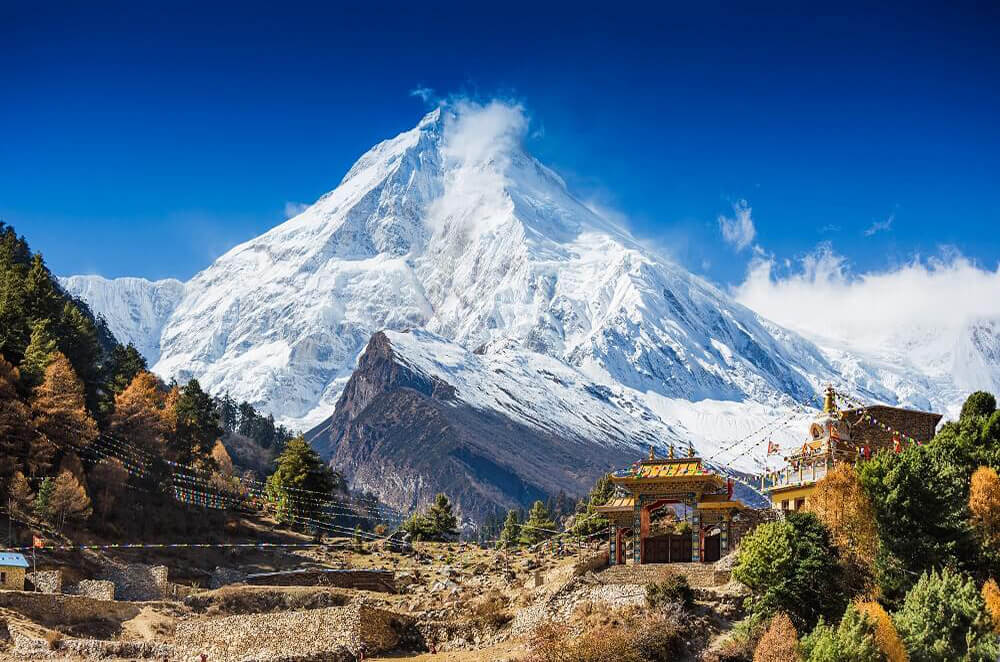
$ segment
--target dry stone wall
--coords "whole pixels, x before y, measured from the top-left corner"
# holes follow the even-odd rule
[[[62,570],[47,570],[27,573],[26,578],[30,581],[37,591],[50,594],[57,594],[63,592],[63,581]]]
[[[100,578],[112,582],[115,587],[115,594],[118,600],[133,601],[146,601],[162,599],[169,594],[168,570],[166,566],[151,566],[144,564],[130,564],[110,563],[103,568]]]

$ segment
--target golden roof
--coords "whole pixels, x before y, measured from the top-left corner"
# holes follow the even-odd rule
[[[596,506],[595,510],[599,512],[629,511],[633,509],[635,501],[633,496],[619,496],[611,498],[606,504],[600,506]]]
[[[703,468],[700,459],[685,459],[678,461],[646,461],[634,466],[630,469],[615,475],[615,479],[642,479],[676,477],[683,477],[706,476],[714,475]]]

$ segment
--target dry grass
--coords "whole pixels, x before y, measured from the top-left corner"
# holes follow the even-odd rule
[[[484,629],[497,629],[501,628],[511,621],[513,616],[509,610],[510,600],[496,589],[492,589],[479,598],[472,601],[470,607],[470,619],[477,628]]]
[[[63,636],[60,632],[54,630],[46,632],[45,637],[46,642],[50,650],[57,650],[61,647]]]

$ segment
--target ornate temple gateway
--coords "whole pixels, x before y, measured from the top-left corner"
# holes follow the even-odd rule
[[[748,507],[732,497],[733,483],[703,466],[702,459],[692,456],[675,459],[672,447],[668,458],[656,458],[651,450],[648,459],[636,463],[629,469],[612,475],[611,479],[617,489],[616,495],[606,504],[597,508],[611,523],[609,563],[613,565],[649,563],[692,562],[714,562],[728,552],[746,530],[744,512]]]

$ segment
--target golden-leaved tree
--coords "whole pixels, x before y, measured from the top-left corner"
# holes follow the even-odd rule
[[[18,370],[0,355],[0,484],[6,484],[15,473],[22,468],[24,459],[34,434],[31,426],[29,409],[18,397],[16,386],[19,376]]]
[[[92,513],[91,501],[84,487],[70,471],[64,471],[56,478],[48,504],[49,510],[55,523],[61,529],[68,520],[82,522],[89,518]]]
[[[889,615],[883,607],[877,602],[861,602],[854,605],[860,613],[867,615],[875,625],[876,629],[875,636],[880,649],[888,662],[908,662],[908,654],[904,644]]]
[[[789,616],[782,612],[780,612],[773,617],[769,626],[760,640],[754,652],[753,662],[801,662],[802,658],[800,651],[797,631]]]
[[[158,379],[146,370],[138,373],[124,390],[115,397],[115,409],[110,422],[110,431],[113,436],[120,438],[130,444],[134,444],[155,455],[161,455],[165,446],[165,438],[169,431],[169,423],[166,417],[166,394],[161,390]]]
[[[818,481],[807,505],[808,510],[814,512],[829,530],[840,555],[842,564],[855,589],[867,588],[874,571],[876,552],[878,548],[878,532],[875,512],[872,504],[860,482],[853,466],[847,463],[837,463],[825,477]]]
[[[1000,478],[995,470],[989,467],[981,466],[972,474],[969,498],[969,508],[973,523],[989,546],[994,546],[1000,545]]]
[[[98,437],[97,425],[87,412],[84,385],[75,373],[68,359],[58,351],[46,369],[42,384],[36,389],[32,407],[33,424],[38,434],[33,441],[29,457],[29,467],[35,474],[48,468],[57,448],[85,448]]]

